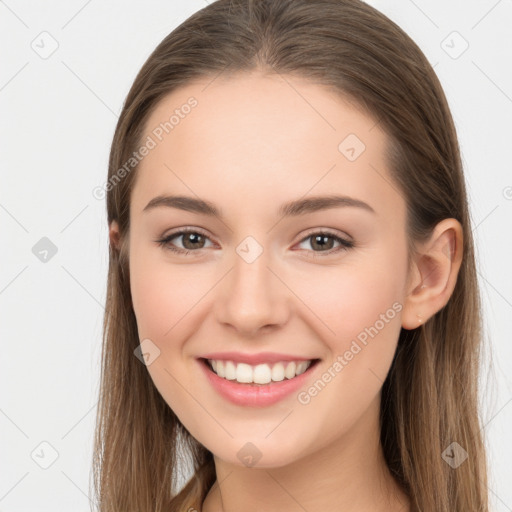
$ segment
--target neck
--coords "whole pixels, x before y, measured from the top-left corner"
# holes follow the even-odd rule
[[[202,512],[258,512],[263,510],[267,512],[305,512],[318,512],[337,509],[346,512],[409,512],[410,506],[408,498],[391,475],[385,462],[380,441],[379,413],[380,394],[349,432],[343,433],[336,439],[328,440],[323,448],[313,453],[308,454],[285,466],[262,468],[236,466],[214,457],[217,478],[203,503]]]

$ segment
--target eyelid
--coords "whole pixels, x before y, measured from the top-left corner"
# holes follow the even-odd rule
[[[176,228],[176,230],[172,231],[167,234],[164,235],[160,238],[167,238],[187,233],[196,233],[210,239],[209,235],[206,231],[201,228],[191,227],[184,227],[182,228]]]
[[[354,239],[346,232],[342,232],[336,231],[330,228],[318,227],[307,230],[305,235],[303,235],[300,241],[301,243],[305,239],[314,234],[322,234],[343,239],[347,242],[351,243],[355,243]]]

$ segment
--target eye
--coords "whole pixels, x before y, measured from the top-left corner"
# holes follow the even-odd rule
[[[322,231],[320,232],[312,232],[300,242],[301,244],[307,241],[311,240],[310,246],[314,249],[319,247],[319,250],[313,250],[313,253],[326,253],[319,256],[325,256],[352,248],[355,246],[354,242],[347,240],[329,232]],[[331,247],[337,242],[339,246],[335,248]],[[329,238],[332,242],[328,242]],[[314,254],[315,258],[318,255]]]
[[[199,230],[195,229],[183,229],[183,230],[176,232],[156,241],[160,246],[177,253],[184,254],[188,254],[195,251],[197,249],[203,249],[205,241],[210,239],[206,235]],[[182,243],[183,247],[177,247],[173,244],[171,244],[171,240],[177,239],[183,237]]]
[[[205,242],[210,239],[201,230],[195,229],[183,229],[179,231],[172,233],[156,241],[161,247],[180,254],[187,255],[197,250],[205,248]],[[355,246],[354,242],[347,240],[327,231],[321,231],[319,232],[312,232],[306,237],[302,239],[301,244],[307,241],[311,240],[311,246],[315,257],[315,253],[324,253],[319,256],[327,256],[342,251],[347,250]],[[177,247],[171,240],[182,238],[182,247]],[[333,248],[333,243],[339,243],[338,247]],[[332,242],[328,242],[329,238]]]

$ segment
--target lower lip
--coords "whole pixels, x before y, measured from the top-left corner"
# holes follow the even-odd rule
[[[205,359],[198,359],[199,363],[209,381],[219,394],[229,401],[237,405],[256,407],[265,407],[274,404],[295,392],[302,387],[319,361],[315,360],[308,368],[305,372],[291,379],[285,379],[279,382],[272,381],[268,384],[262,385],[251,383],[239,383],[235,380],[228,380],[220,377],[211,369]]]

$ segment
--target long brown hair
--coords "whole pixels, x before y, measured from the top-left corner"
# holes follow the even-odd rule
[[[120,250],[110,246],[101,381],[93,461],[95,494],[100,512],[161,512],[198,510],[215,479],[213,455],[190,435],[156,389],[145,366],[133,355],[140,342],[130,293],[128,255],[129,203],[137,167],[120,177],[119,170],[141,144],[147,118],[163,97],[195,78],[214,77],[222,73],[259,71],[304,77],[344,96],[376,118],[390,140],[388,157],[393,179],[407,203],[407,233],[411,258],[417,241],[426,238],[439,221],[455,217],[463,227],[463,259],[453,294],[444,308],[415,330],[401,330],[396,354],[381,393],[381,440],[389,469],[408,495],[414,512],[488,511],[486,459],[477,405],[478,373],[482,337],[481,310],[472,235],[464,177],[456,131],[440,82],[422,51],[405,32],[379,11],[359,0],[219,0],[192,15],[165,38],[145,62],[127,96],[113,138],[108,169],[107,222],[118,221],[122,242]],[[458,468],[452,468],[441,455],[455,441],[470,455]],[[179,490],[180,469],[187,457],[194,473],[186,485]]]

